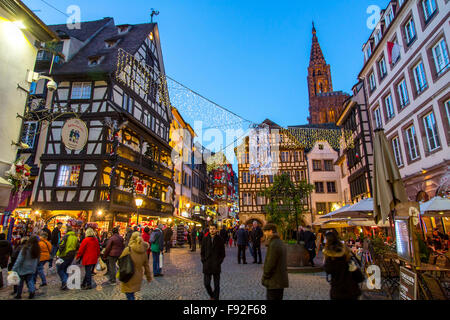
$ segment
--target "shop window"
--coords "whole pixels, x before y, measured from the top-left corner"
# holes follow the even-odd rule
[[[318,215],[322,215],[327,213],[327,203],[319,202],[317,202],[316,205],[316,211]]]

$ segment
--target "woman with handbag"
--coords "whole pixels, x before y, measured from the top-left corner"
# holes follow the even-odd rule
[[[126,294],[127,300],[135,300],[135,293],[141,290],[142,278],[143,280],[144,273],[149,284],[152,279],[149,266],[149,260],[147,256],[147,251],[149,247],[149,244],[143,240],[139,232],[134,232],[131,236],[128,246],[124,250],[119,258],[119,261],[127,255],[131,255],[130,256],[133,266],[134,272],[130,279],[125,282],[121,282],[121,292]],[[120,268],[119,271],[120,274]]]
[[[357,300],[361,294],[361,290],[357,282],[361,282],[362,274],[360,270],[351,262],[351,255],[350,251],[340,240],[336,232],[329,232],[325,235],[326,243],[323,252],[325,259],[324,269],[327,274],[327,281],[329,276],[331,276],[330,285],[331,283],[330,298],[333,300]]]
[[[95,232],[92,228],[88,228],[85,233],[85,237],[82,242],[78,251],[76,258],[77,260],[82,259],[82,264],[85,268],[85,276],[82,283],[81,287],[83,290],[87,290],[92,289],[92,275],[95,267],[98,261],[100,254],[100,246]]]

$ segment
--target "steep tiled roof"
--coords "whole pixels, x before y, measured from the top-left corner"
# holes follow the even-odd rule
[[[131,54],[135,54],[146,38],[153,30],[156,24],[151,23],[145,24],[132,25],[130,30],[123,34],[118,34],[118,28],[112,23],[107,25],[76,54],[67,62],[56,68],[53,74],[54,76],[63,75],[87,74],[93,77],[97,74],[111,73],[116,70],[118,51],[119,47]],[[105,56],[100,65],[92,66],[88,66],[89,58],[95,56]],[[105,41],[113,38],[122,40],[117,45],[112,48],[106,48]]]
[[[83,42],[90,38],[92,35],[104,25],[113,21],[113,18],[105,18],[101,20],[81,22],[79,29],[69,29],[66,24],[52,25],[48,27],[63,38],[65,34],[71,37],[73,37]]]

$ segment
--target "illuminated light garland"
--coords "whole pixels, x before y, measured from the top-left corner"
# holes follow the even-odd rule
[[[289,134],[295,138],[294,143],[295,147],[307,149],[312,149],[317,141],[327,141],[333,149],[354,149],[353,131],[334,129],[312,128],[291,128],[289,129],[283,129],[279,131]]]

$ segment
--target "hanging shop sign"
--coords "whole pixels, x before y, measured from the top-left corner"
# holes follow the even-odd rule
[[[199,214],[201,213],[200,206],[195,206],[194,209],[194,214],[200,215]]]
[[[64,144],[67,148],[71,150],[78,151],[83,149],[87,142],[88,136],[88,130],[86,124],[81,120],[77,118],[73,118],[66,121],[62,129],[62,140]]]

